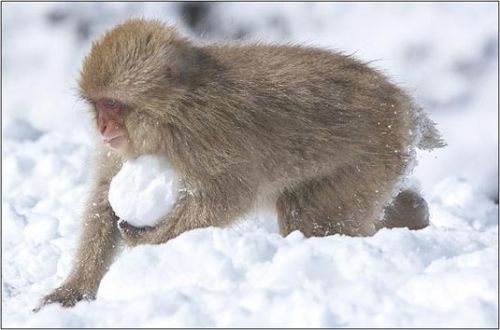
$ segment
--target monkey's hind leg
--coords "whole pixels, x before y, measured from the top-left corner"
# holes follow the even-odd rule
[[[429,212],[427,203],[417,191],[407,189],[400,192],[395,198],[392,203],[385,207],[383,220],[377,224],[377,229],[386,228],[393,228],[406,227],[413,230],[423,229],[429,225]]]
[[[370,236],[376,233],[374,222],[376,215],[381,213],[382,207],[379,203],[376,195],[378,191],[371,191],[369,185],[361,185],[359,180],[363,180],[350,168],[345,168],[333,175],[312,179],[293,187],[286,188],[277,199],[276,206],[280,233],[285,236],[295,230],[301,231],[306,237],[315,236],[323,236],[337,234],[342,234],[352,236]]]

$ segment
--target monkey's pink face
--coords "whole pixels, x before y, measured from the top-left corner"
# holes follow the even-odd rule
[[[96,103],[98,129],[101,135],[103,143],[114,149],[118,149],[126,145],[128,141],[128,133],[124,125],[124,114],[125,110],[123,104],[116,100],[109,98],[100,98]]]

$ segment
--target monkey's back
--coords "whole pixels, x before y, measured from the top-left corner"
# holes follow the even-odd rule
[[[320,175],[334,168],[356,163],[360,166],[383,167],[398,175],[402,174],[410,157],[414,111],[410,98],[379,73],[353,58],[325,50],[292,46],[255,46],[210,46],[203,49],[220,65],[221,79],[216,88],[223,88],[224,98],[205,99],[219,118],[225,118],[219,122],[226,136],[230,135],[234,144],[231,148],[237,152],[248,153],[250,161],[255,161],[268,169],[269,173],[282,177]],[[221,95],[221,90],[213,92],[210,85],[200,91],[205,95]]]

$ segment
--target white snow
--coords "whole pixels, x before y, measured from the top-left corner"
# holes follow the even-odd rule
[[[162,18],[181,25],[184,31],[189,31],[179,15],[177,3],[7,3],[2,5],[2,98],[2,327],[250,327],[254,326],[281,327],[498,327],[498,34],[497,3],[310,3],[217,3],[211,12],[212,27],[205,36],[216,39],[243,31],[247,37],[270,41],[294,41],[345,50],[377,67],[410,92],[437,123],[448,145],[445,149],[418,153],[418,164],[412,177],[420,181],[431,212],[431,225],[423,230],[385,229],[366,239],[337,236],[306,239],[297,231],[284,238],[277,233],[275,213],[255,211],[230,228],[207,228],[190,231],[164,244],[125,249],[104,277],[96,301],[82,302],[68,310],[52,304],[35,314],[31,312],[41,297],[60,284],[69,271],[81,228],[80,217],[87,194],[94,139],[89,133],[95,128],[74,90],[81,60],[90,45],[90,39],[120,20],[131,15]]]
[[[148,226],[153,227],[167,214],[174,204],[176,200],[178,188],[178,181],[173,170],[168,165],[166,160],[153,155],[144,155],[135,159],[129,160],[123,164],[122,168],[112,180],[109,188],[108,198],[114,213],[121,219],[136,227],[143,227]]]

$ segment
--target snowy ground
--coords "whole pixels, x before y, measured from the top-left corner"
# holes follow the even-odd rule
[[[498,54],[497,3],[414,4],[242,4],[222,3],[198,10],[198,22],[179,4],[122,4],[118,3],[22,4],[2,4],[2,69],[2,327],[107,327],[229,326],[430,327],[498,327],[498,167],[497,60]],[[421,231],[383,230],[369,238],[332,237],[304,239],[298,231],[283,239],[277,233],[274,213],[253,213],[231,229],[208,228],[189,232],[163,245],[126,249],[104,278],[96,301],[80,303],[70,311],[51,305],[34,315],[31,310],[42,296],[58,285],[67,274],[80,230],[79,217],[86,194],[93,137],[89,135],[90,125],[82,104],[76,101],[74,87],[80,63],[93,37],[124,17],[141,14],[163,18],[179,24],[186,33],[213,39],[242,37],[273,41],[296,41],[355,52],[358,59],[378,61],[371,63],[408,89],[436,120],[449,146],[443,150],[419,154],[419,165],[413,176],[420,181],[431,210],[431,226]]]

